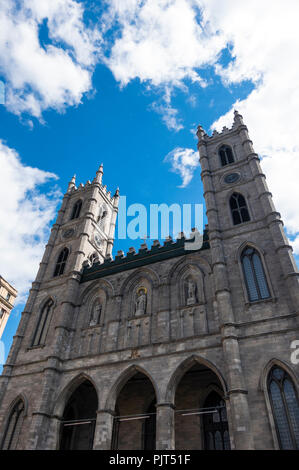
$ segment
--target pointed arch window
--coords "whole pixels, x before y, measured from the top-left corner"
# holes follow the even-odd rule
[[[238,193],[234,193],[230,198],[230,207],[232,215],[234,225],[237,225],[251,220],[250,219],[249,213],[245,199],[243,195]]]
[[[74,204],[72,213],[71,218],[71,219],[75,219],[79,217],[80,215],[81,210],[82,206],[82,200],[76,200],[78,201]]]
[[[50,322],[51,318],[52,308],[54,303],[52,299],[49,299],[46,303],[42,309],[36,329],[34,335],[32,343],[32,347],[41,345],[46,343],[45,342],[46,336]]]
[[[268,377],[268,391],[276,428],[279,444],[281,449],[299,449],[299,405],[298,396],[292,380],[288,373],[278,366],[274,366],[271,370]]]
[[[223,145],[219,150],[219,154],[222,166],[225,166],[229,164],[234,162],[233,152],[232,151],[231,147],[227,145]]]
[[[58,257],[54,273],[54,277],[61,275],[65,272],[64,271],[69,252],[68,248],[65,247],[60,253]]]
[[[104,228],[106,221],[108,213],[108,212],[106,207],[102,207],[100,211],[100,213],[98,219],[98,223],[101,229],[104,230]]]
[[[25,408],[24,403],[20,398],[14,406],[9,416],[8,420],[1,445],[1,450],[11,450],[16,449],[18,439],[23,421]]]
[[[243,251],[241,255],[241,260],[246,286],[249,300],[250,302],[266,299],[270,297],[270,293],[265,274],[261,259],[259,253],[254,248],[250,247],[246,247]]]

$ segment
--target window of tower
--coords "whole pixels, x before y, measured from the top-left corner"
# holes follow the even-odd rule
[[[250,247],[246,247],[243,251],[241,256],[241,260],[248,296],[248,297],[251,302],[266,299],[270,297],[269,289],[265,274],[260,256],[258,252],[254,248]]]
[[[238,224],[246,222],[251,220],[250,219],[249,212],[247,206],[244,196],[238,193],[235,193],[231,196],[230,201],[230,207],[232,215],[234,225],[238,225]]]
[[[224,166],[234,162],[234,159],[231,147],[227,146],[228,145],[223,145],[219,150],[219,154],[221,162],[221,165]]]
[[[74,204],[73,209],[71,219],[75,219],[79,217],[80,215],[81,210],[82,206],[82,200],[79,200]]]
[[[46,336],[50,322],[52,309],[54,303],[52,299],[49,299],[49,300],[44,306],[41,312],[37,326],[35,332],[32,343],[32,347],[41,345],[45,343]]]
[[[57,261],[54,273],[54,277],[61,275],[65,272],[64,271],[67,259],[69,254],[69,250],[66,248],[64,248],[60,253]]]

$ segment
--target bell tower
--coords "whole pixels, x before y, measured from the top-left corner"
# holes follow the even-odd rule
[[[113,197],[102,183],[103,171],[103,164],[98,170],[94,179],[76,187],[75,176],[71,179],[61,205],[56,221],[52,227],[50,236],[35,280],[32,284],[26,304],[3,371],[0,392],[0,403],[18,356],[25,355],[40,359],[45,356],[48,366],[40,394],[40,410],[33,419],[31,439],[29,447],[35,448],[41,438],[37,430],[43,421],[43,426],[48,426],[47,414],[53,388],[59,379],[61,363],[67,352],[70,341],[75,314],[75,307],[78,294],[83,264],[91,264],[95,261],[103,261],[111,258],[118,207],[119,195],[118,188]],[[49,323],[45,323],[45,335],[40,336],[39,342],[35,341],[37,326],[48,304],[53,317],[51,329]],[[41,344],[46,334],[47,338],[46,344]]]
[[[118,208],[119,193],[118,188],[113,196],[102,183],[103,173],[103,165],[100,165],[93,182],[87,181],[85,185],[81,183],[77,188],[75,182],[75,176],[71,179],[66,192],[49,240],[36,281],[48,280],[54,277],[67,274],[73,271],[80,272],[83,263],[91,264],[95,261],[103,262],[106,257],[110,257],[112,253],[115,227]],[[62,262],[61,270],[56,266]],[[62,253],[65,248],[66,252],[64,258]]]
[[[248,397],[248,371],[252,366],[247,359],[249,352],[242,349],[242,331],[240,325],[261,322],[271,331],[273,327],[273,320],[284,315],[298,321],[299,304],[298,271],[284,231],[280,215],[276,210],[256,153],[241,115],[235,110],[232,129],[224,127],[221,133],[215,131],[209,137],[200,125],[197,132],[208,225],[212,267],[215,290],[215,304],[219,314],[219,326],[228,380],[231,409],[236,431],[235,435],[236,447],[242,449],[245,441],[247,450],[253,446]]]

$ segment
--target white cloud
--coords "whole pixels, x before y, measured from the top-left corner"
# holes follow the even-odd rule
[[[84,93],[91,89],[91,78],[93,67],[98,59],[100,52],[99,48],[100,36],[97,29],[90,29],[85,26],[83,20],[83,5],[73,0],[28,0],[21,2],[14,0],[8,0],[0,3],[0,72],[6,80],[6,107],[14,113],[19,114],[26,112],[40,119],[42,112],[49,108],[62,111],[68,106],[79,104]],[[48,29],[48,38],[47,43],[41,44],[39,34],[41,26],[47,24]]]
[[[171,171],[180,175],[182,179],[182,184],[178,187],[184,188],[189,184],[192,179],[195,170],[199,165],[199,158],[198,153],[192,149],[188,148],[182,148],[178,147],[168,153],[164,159],[164,162],[169,162],[171,165]]]
[[[109,12],[111,25],[118,21],[119,33],[112,46],[106,63],[122,86],[136,78],[153,86],[172,91],[177,87],[186,88],[189,80],[193,82],[199,81],[200,86],[210,86],[200,78],[200,70],[212,65],[226,86],[250,80],[255,87],[248,97],[235,103],[231,110],[216,121],[212,127],[220,128],[231,125],[233,107],[237,107],[242,114],[252,136],[256,150],[263,157],[262,164],[277,207],[282,214],[288,234],[294,238],[299,232],[299,214],[297,208],[299,197],[299,186],[297,182],[299,171],[299,113],[299,68],[297,58],[299,46],[298,24],[299,10],[299,0],[271,0],[243,2],[239,0],[228,0],[224,2],[217,0],[116,0],[109,0]],[[172,161],[172,170],[181,174],[184,187],[192,177],[192,166],[183,164],[185,149],[175,150],[168,157],[168,161]],[[171,104],[170,94],[167,103],[156,107],[169,127],[178,131],[182,125],[178,112]],[[219,61],[221,51],[228,46],[231,54],[231,59],[225,68]],[[298,246],[297,240],[293,245]]]
[[[38,169],[23,165],[17,153],[6,145],[0,139],[0,197],[1,201],[0,210],[1,229],[0,234],[0,274],[19,290],[18,301],[23,301],[32,281],[35,276],[44,251],[44,247],[49,235],[49,223],[54,216],[57,204],[61,195],[57,190],[47,194],[42,194],[37,187],[42,184],[52,179],[57,179],[55,174],[43,171]]]
[[[298,125],[299,93],[297,84],[299,80],[299,67],[296,59],[299,46],[299,38],[296,18],[299,14],[299,2],[290,0],[287,4],[279,0],[270,1],[260,2],[256,0],[247,3],[230,0],[218,9],[214,0],[204,0],[206,16],[212,28],[221,31],[231,45],[234,60],[230,62],[227,68],[217,67],[217,71],[228,86],[232,83],[238,83],[250,78],[256,86],[246,99],[236,102],[228,113],[218,119],[212,126],[220,130],[222,126],[231,124],[233,107],[237,108],[242,114],[250,132],[255,148],[262,157],[261,164],[278,210],[281,212],[288,234],[294,236],[299,232],[299,215],[297,203],[299,196],[298,173],[299,175],[299,140]],[[298,236],[293,248],[299,253]]]
[[[120,28],[120,36],[116,38],[106,62],[116,78],[123,86],[136,78],[143,82],[149,80],[153,86],[160,86],[166,83],[181,86],[183,80],[188,78],[193,82],[197,81],[201,86],[206,86],[206,82],[201,78],[195,69],[214,62],[223,45],[223,40],[216,32],[208,31],[208,24],[205,28],[197,21],[200,14],[200,2],[193,0],[109,0],[109,21],[105,17],[105,23],[109,22],[113,25],[117,21]]]

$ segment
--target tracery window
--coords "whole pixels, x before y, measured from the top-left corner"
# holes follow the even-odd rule
[[[46,303],[42,309],[36,329],[34,335],[32,343],[32,346],[38,346],[44,344],[45,344],[46,335],[47,333],[51,318],[52,308],[54,303],[52,299],[49,299]]]
[[[223,145],[219,150],[219,154],[222,166],[225,166],[229,164],[234,162],[234,159],[231,147],[226,145]]]
[[[21,428],[24,416],[24,409],[25,411],[24,402],[20,398],[14,406],[10,414],[6,427],[1,445],[1,450],[7,450],[16,449],[17,443]]]
[[[248,296],[249,301],[256,301],[269,298],[270,294],[264,270],[260,256],[258,252],[254,248],[250,247],[246,247],[243,251],[241,255],[241,261],[246,285]]]
[[[238,193],[233,193],[230,199],[230,207],[232,215],[233,221],[233,225],[237,225],[251,220],[250,219],[249,213],[245,199],[243,195]]]
[[[80,215],[81,210],[82,206],[82,200],[76,200],[78,201],[74,204],[72,213],[71,218],[71,219],[75,219],[79,217]]]
[[[56,267],[55,265],[54,277],[61,275],[65,272],[64,271],[69,252],[68,248],[65,247],[60,253],[57,260]]]
[[[274,366],[271,370],[268,377],[268,391],[276,428],[279,444],[281,449],[299,449],[299,403],[297,394],[292,380],[288,373],[281,368],[276,366]]]

